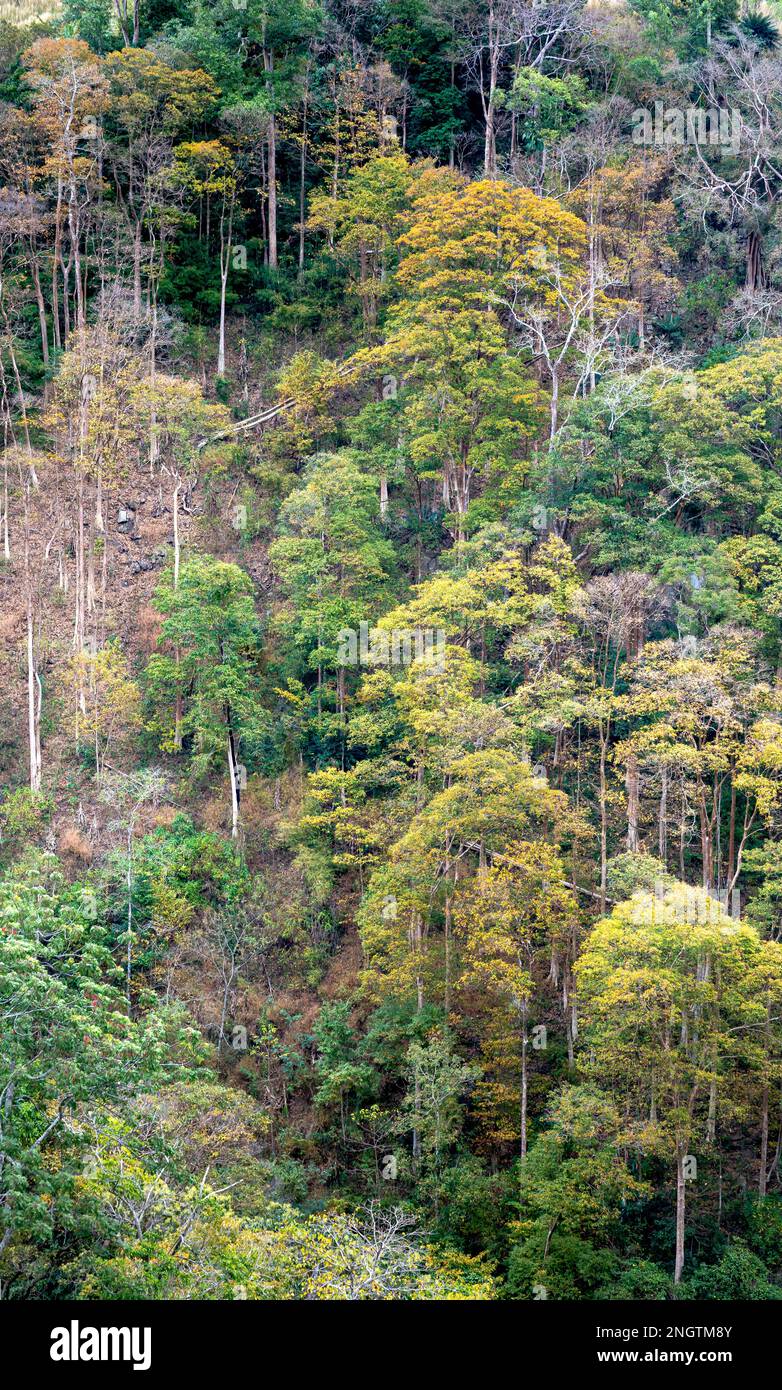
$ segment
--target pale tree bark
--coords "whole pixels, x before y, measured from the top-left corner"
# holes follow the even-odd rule
[[[758,1182],[758,1193],[761,1198],[766,1196],[768,1177],[769,1119],[769,1081],[768,1072],[771,1026],[771,1008],[769,1000],[766,1007],[766,1018],[763,1061],[763,1076],[761,1118],[761,1135]]]
[[[173,586],[176,591],[179,585],[180,563],[180,541],[179,518],[179,497],[182,484],[181,478],[177,476],[172,496],[173,528],[174,556],[173,579]]]
[[[220,227],[220,266],[221,284],[217,372],[218,376],[224,376],[226,362],[225,337],[227,282],[232,248],[233,223],[235,200],[235,194],[232,189],[228,209],[225,206],[225,199],[221,208]]]
[[[34,250],[30,250],[30,258],[31,276],[33,283],[38,312],[43,364],[48,367],[50,358],[49,353],[49,347],[48,328],[45,303],[41,285],[39,264],[37,254]]]
[[[306,171],[308,144],[308,127],[309,83],[312,60],[308,59],[305,71],[302,110],[302,129],[299,180],[299,235],[298,264],[299,274],[303,271],[305,263],[306,184]]]
[[[139,0],[114,0],[114,6],[125,47],[137,46],[139,41],[140,29]]]
[[[627,815],[627,849],[631,852],[638,852],[639,846],[639,808],[640,804],[639,787],[639,772],[637,758],[632,752],[628,755],[626,771]]]
[[[29,776],[31,792],[35,794],[41,791],[41,762],[40,723],[42,696],[42,688],[35,657],[33,585],[30,556],[29,483],[25,488],[25,569],[26,591],[26,642],[27,664]]]
[[[237,768],[235,757],[232,732],[229,725],[227,740],[227,755],[231,795],[232,828],[231,833],[233,839],[238,838],[239,830],[239,815],[240,801],[237,780]]]
[[[277,193],[276,170],[276,144],[277,134],[276,117],[274,109],[274,91],[273,82],[274,62],[272,52],[264,48],[263,58],[266,77],[266,87],[270,100],[269,124],[267,141],[268,151],[268,263],[271,268],[278,268],[277,232]]]
[[[62,255],[62,220],[63,187],[62,178],[58,173],[56,204],[54,218],[54,244],[52,264],[51,287],[53,331],[54,348],[59,350],[62,346],[62,339],[60,323],[59,292],[59,279],[62,274],[64,280],[64,269]]]
[[[526,1000],[522,1004],[522,1033],[521,1037],[522,1047],[521,1070],[520,1121],[520,1155],[523,1160],[526,1156],[528,1145],[528,1031],[527,1023],[528,1009]]]
[[[674,1283],[680,1284],[684,1265],[685,1222],[686,1210],[686,1181],[684,1171],[685,1153],[683,1143],[678,1141],[676,1151],[676,1213]]]

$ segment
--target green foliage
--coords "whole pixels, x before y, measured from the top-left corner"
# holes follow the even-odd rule
[[[0,508],[5,603],[0,821],[0,1287],[12,1299],[778,1300],[782,1283],[778,1122],[782,1067],[782,222],[782,100],[777,19],[722,0],[632,0],[630,11],[385,0],[346,7],[333,0],[142,0],[140,7],[66,0],[50,22],[0,26],[0,401],[5,449]]]
[[[51,797],[40,793],[34,793],[25,788],[20,788],[12,792],[7,793],[0,804],[0,828],[3,843],[7,848],[7,853],[12,854],[24,848],[29,841],[41,835],[53,812],[54,804]]]
[[[768,1271],[761,1260],[740,1242],[735,1242],[715,1266],[702,1266],[686,1284],[686,1295],[697,1300],[736,1301],[779,1301],[782,1297],[782,1288],[770,1281]]]
[[[194,1035],[175,1014],[156,1008],[134,1020],[126,1015],[101,922],[94,921],[86,900],[79,904],[63,891],[63,878],[53,857],[44,855],[8,872],[0,882],[0,1005],[5,1039],[0,1080],[2,1097],[2,1164],[0,1249],[13,1278],[15,1238],[45,1240],[51,1236],[62,1211],[67,1213],[84,1157],[79,1118],[84,1108],[104,1108],[182,1074],[177,1049],[183,1058],[194,1049]]]

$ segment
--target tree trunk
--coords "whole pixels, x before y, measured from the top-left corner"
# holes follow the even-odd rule
[[[126,878],[127,900],[127,935],[126,978],[127,1011],[129,1016],[131,1012],[131,980],[132,958],[132,850],[133,822],[131,817],[128,827],[127,844],[127,873]]]
[[[227,741],[227,748],[229,775],[231,790],[232,828],[231,832],[232,838],[238,838],[239,816],[239,795],[237,783],[237,771],[234,754],[232,733],[229,726]]]
[[[231,257],[235,195],[232,190],[229,206],[226,210],[224,194],[220,220],[220,264],[221,286],[219,321],[219,333],[217,375],[222,377],[225,373],[225,330],[227,283]]]
[[[42,290],[37,256],[33,255],[31,261],[31,271],[38,312],[43,363],[46,368],[49,363],[49,353],[48,330],[46,311]]]
[[[761,233],[757,230],[752,230],[749,234],[747,241],[746,264],[746,288],[750,291],[755,291],[763,288],[765,277],[763,263],[763,243]]]
[[[758,1190],[759,1195],[762,1199],[766,1195],[768,1170],[769,1110],[769,1092],[768,1067],[771,1026],[771,1003],[767,1000],[763,1064],[764,1070],[762,1094],[761,1133]]]
[[[141,258],[142,242],[141,225],[140,221],[136,221],[134,225],[133,256],[133,306],[135,315],[140,318],[142,306],[141,283]]]
[[[275,113],[273,107],[274,96],[272,79],[273,69],[273,54],[264,49],[264,67],[267,75],[266,86],[272,104],[269,117],[268,138],[268,248],[270,268],[278,268],[277,236],[277,196],[276,173],[276,139],[277,133]]]
[[[729,821],[728,861],[726,879],[726,884],[730,885],[733,881],[735,869],[736,835],[736,792],[735,779],[731,776],[731,787]]]
[[[634,753],[629,753],[626,772],[627,810],[627,849],[631,852],[638,852],[639,846],[638,824],[639,814],[639,774],[637,760]]]
[[[179,584],[180,562],[179,503],[179,496],[182,485],[182,480],[178,478],[173,490],[172,501],[174,557],[173,580],[173,586],[176,591]]]
[[[600,830],[600,906],[601,914],[605,915],[607,894],[607,793],[606,778],[607,732],[604,737],[601,733],[600,744],[599,784]]]
[[[527,1009],[525,1004],[522,1014],[522,1053],[521,1076],[520,1117],[520,1155],[523,1160],[526,1156],[528,1144],[527,1133],[528,1091],[528,1048]]]
[[[62,344],[60,326],[59,301],[59,277],[61,270],[64,278],[64,268],[62,264],[62,180],[58,175],[57,196],[54,223],[54,246],[52,264],[52,280],[51,285],[54,347],[58,350]]]
[[[661,861],[665,863],[668,851],[667,817],[668,813],[668,768],[663,766],[660,776],[660,810],[657,822],[657,848]]]
[[[550,446],[552,446],[558,427],[559,401],[560,382],[559,377],[559,369],[558,365],[554,364],[551,369],[551,390],[550,413]]]
[[[301,153],[300,160],[299,215],[299,234],[298,265],[299,273],[303,272],[305,261],[306,184],[306,177],[308,121],[309,84],[310,64],[309,60],[305,72],[303,100]]]
[[[686,1188],[684,1172],[684,1160],[685,1156],[682,1144],[678,1142],[676,1152],[677,1177],[676,1182],[676,1221],[674,1283],[679,1284],[681,1280],[684,1263],[684,1242],[685,1236]]]
[[[28,718],[29,770],[30,789],[33,795],[41,791],[40,731],[41,695],[41,685],[35,662],[34,639],[34,621],[32,587],[29,551],[29,518],[25,516],[25,540],[27,651]]]
[[[767,1078],[763,1086],[762,1097],[761,1136],[758,1185],[758,1193],[761,1198],[765,1197],[767,1186],[768,1154],[769,1126],[769,1089]]]
[[[492,93],[486,107],[485,122],[484,165],[484,173],[487,178],[494,178],[496,173],[496,159],[494,117],[494,97]]]

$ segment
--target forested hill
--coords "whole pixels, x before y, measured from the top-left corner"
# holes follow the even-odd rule
[[[0,819],[0,1296],[11,1299],[782,1299],[782,239],[782,21],[774,8],[695,0],[363,0],[64,0],[47,21],[0,22],[0,417],[2,421]]]

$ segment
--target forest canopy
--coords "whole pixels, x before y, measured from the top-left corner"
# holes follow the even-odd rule
[[[621,0],[60,0],[44,18],[19,6],[0,22],[0,562],[3,704],[0,716],[0,1298],[11,1300],[777,1300],[782,1299],[782,19],[776,3]]]

